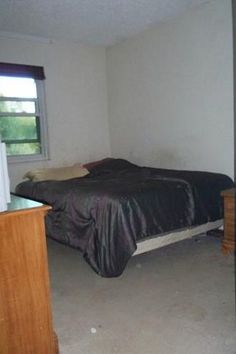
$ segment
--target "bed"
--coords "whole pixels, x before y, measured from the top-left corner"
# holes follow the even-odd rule
[[[74,178],[62,181],[49,180],[36,182],[32,181],[26,181],[19,184],[16,188],[16,194],[51,205],[52,209],[46,217],[46,232],[48,237],[81,251],[85,259],[94,270],[103,277],[115,277],[121,275],[129,259],[133,255],[189,237],[197,233],[216,228],[222,225],[223,209],[220,191],[233,187],[233,181],[226,175],[208,172],[171,170],[137,166],[126,160],[120,159],[110,159],[90,168],[89,174],[80,178]]]

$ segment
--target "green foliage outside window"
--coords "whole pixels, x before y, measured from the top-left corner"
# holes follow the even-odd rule
[[[18,155],[35,154],[39,154],[41,151],[40,143],[38,141],[37,132],[37,120],[36,116],[15,116],[10,114],[12,113],[25,112],[27,103],[19,101],[14,102],[8,101],[0,101],[0,112],[10,112],[4,116],[0,116],[0,133],[2,141],[6,141],[7,153],[9,155]],[[32,102],[29,102],[28,105],[31,110],[29,103],[32,107]],[[37,141],[31,141],[36,139]]]

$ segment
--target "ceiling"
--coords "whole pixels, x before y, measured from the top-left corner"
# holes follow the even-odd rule
[[[207,0],[0,0],[0,31],[4,32],[9,35],[15,33],[28,36],[75,41],[95,45],[102,45],[106,46],[114,44],[124,39],[132,36],[142,31],[159,23],[167,20],[195,6],[209,1]]]

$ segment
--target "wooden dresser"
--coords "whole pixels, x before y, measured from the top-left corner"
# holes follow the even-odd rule
[[[51,207],[19,197],[12,196],[12,200],[6,212],[0,212],[0,354],[54,354],[58,353],[57,338],[53,331],[50,295],[48,267],[44,220],[45,214]]]
[[[221,194],[224,199],[224,237],[222,243],[222,251],[225,255],[226,254],[230,252],[236,251],[236,229],[235,224],[236,220],[235,215],[236,210],[235,206],[236,198],[236,188],[231,188],[233,189],[226,190],[221,193]]]

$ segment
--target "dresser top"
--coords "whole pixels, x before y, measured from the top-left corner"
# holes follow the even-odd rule
[[[236,195],[236,188],[230,188],[232,189],[228,189],[221,192],[221,196],[226,197],[234,197],[235,199]]]
[[[21,197],[15,195],[11,195],[11,202],[7,204],[7,208],[8,207],[6,211],[0,212],[0,215],[4,215],[15,212],[28,212],[37,209],[41,209],[45,211],[51,209],[51,207],[35,201]]]

